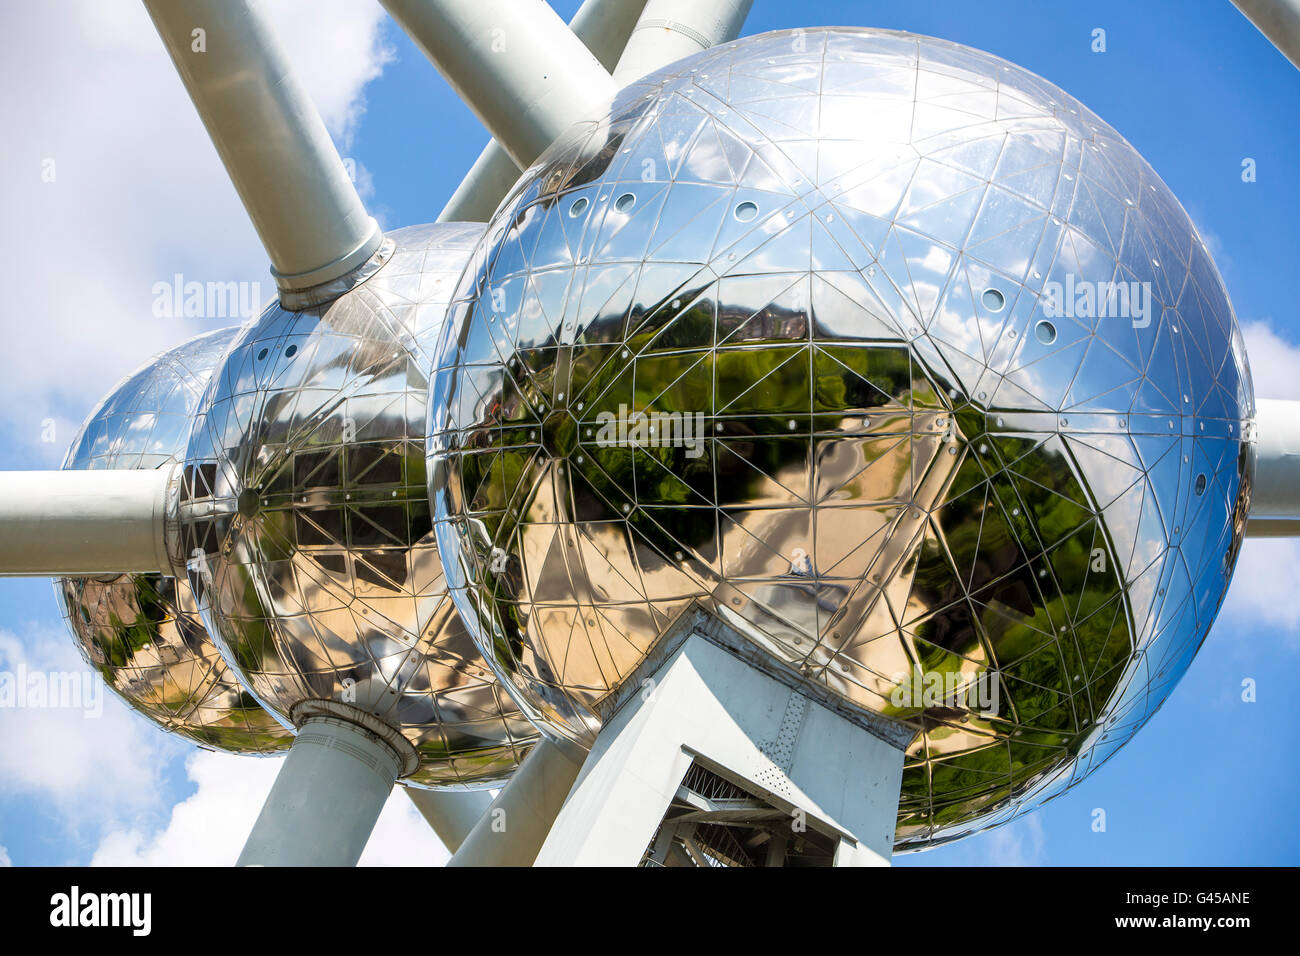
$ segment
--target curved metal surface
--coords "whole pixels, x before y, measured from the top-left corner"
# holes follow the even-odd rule
[[[229,671],[198,615],[195,599],[187,581],[155,572],[55,579],[55,590],[79,651],[110,688],[132,707],[162,727],[208,748],[235,753],[278,753],[290,746],[292,735],[260,707]],[[238,330],[230,329],[202,335],[160,355],[118,385],[90,415],[70,447],[64,469],[166,469],[183,456],[191,422],[207,382]]]
[[[994,56],[944,41],[885,31],[830,28],[753,36],[692,57],[620,93],[607,120],[574,128],[530,169],[490,225],[457,291],[430,395],[429,473],[439,544],[457,605],[498,674],[546,733],[588,744],[598,729],[596,705],[619,688],[673,618],[698,602],[745,631],[757,645],[856,706],[910,726],[897,830],[900,849],[946,841],[1004,821],[1079,781],[1125,743],[1158,707],[1185,670],[1216,614],[1235,562],[1250,500],[1253,394],[1236,319],[1205,243],[1164,183],[1121,136],[1059,88]]]
[[[405,782],[425,786],[490,786],[507,777],[537,734],[494,680],[447,597],[425,487],[423,423],[432,346],[445,322],[446,306],[470,252],[483,231],[482,224],[442,224],[397,230],[393,256],[373,278],[323,308],[291,313],[274,304],[238,335],[201,404],[186,458],[179,517],[193,585],[205,618],[233,668],[257,698],[283,719],[305,701],[323,700],[358,706],[400,730],[420,753],[420,768]]]

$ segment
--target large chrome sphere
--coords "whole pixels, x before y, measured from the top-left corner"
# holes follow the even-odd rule
[[[1253,466],[1252,389],[1234,313],[1203,240],[1165,185],[1124,139],[1068,94],[1001,59],[947,42],[885,31],[829,29],[753,36],[699,54],[622,92],[605,121],[577,127],[539,160],[500,209],[460,283],[431,392],[431,482],[439,542],[459,608],[501,676],[547,733],[588,742],[597,728],[595,705],[621,685],[674,616],[698,601],[748,634],[755,644],[857,707],[904,722],[915,732],[906,756],[897,833],[901,849],[949,839],[995,823],[1081,779],[1131,737],[1182,675],[1215,616],[1239,551]]]
[[[301,724],[304,707],[321,701],[358,708],[399,731],[418,751],[419,767],[405,782],[427,786],[486,786],[507,777],[537,733],[494,680],[448,597],[432,530],[425,478],[424,429],[428,368],[456,281],[483,228],[479,223],[411,227],[391,234],[396,249],[378,272],[354,290],[322,308],[291,313],[274,304],[238,336],[208,389],[188,447],[180,514],[192,585],[226,658],[257,698],[287,722]]]
[[[239,684],[223,661],[199,616],[188,581],[158,574],[123,574],[101,577],[56,579],[56,591],[79,650],[110,688],[135,709],[162,727],[210,748],[234,753],[273,753],[287,748],[293,738]],[[183,456],[191,422],[208,379],[238,330],[231,329],[202,335],[164,353],[119,384],[90,415],[75,438],[64,463],[64,469],[152,469],[168,466]]]

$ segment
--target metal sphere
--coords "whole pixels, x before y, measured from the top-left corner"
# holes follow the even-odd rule
[[[190,578],[209,626],[241,680],[267,708],[297,726],[316,702],[355,707],[401,733],[418,754],[419,766],[404,782],[427,787],[488,786],[507,778],[537,734],[495,681],[447,596],[431,524],[424,470],[424,417],[431,352],[460,272],[483,229],[482,224],[445,224],[396,230],[391,258],[366,282],[322,308],[290,313],[274,303],[239,335],[209,387],[189,443],[179,510]]]
[[[1185,670],[1217,613],[1239,549],[1253,469],[1253,394],[1236,318],[1204,242],[1167,187],[1128,143],[1088,109],[1049,83],[993,56],[941,40],[877,30],[829,29],[758,35],[703,52],[622,92],[605,121],[576,127],[540,159],[502,205],[460,283],[430,395],[430,476],[440,545],[457,604],[498,673],[545,732],[588,744],[599,727],[594,705],[619,688],[675,616],[700,603],[745,633],[759,648],[858,707],[909,726],[896,844],[913,849],[997,824],[1078,781],[1124,744],[1158,707]]]
[[[126,703],[162,727],[208,748],[233,753],[271,754],[287,749],[293,737],[237,683],[198,616],[194,597],[187,580],[151,573],[56,579],[54,587],[80,653]],[[162,354],[118,385],[89,416],[70,447],[64,469],[154,469],[169,465],[183,456],[192,419],[210,375],[238,330],[230,329],[204,334]]]

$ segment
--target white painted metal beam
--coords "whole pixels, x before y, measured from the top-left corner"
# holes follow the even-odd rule
[[[1300,0],[1232,0],[1233,4],[1257,27],[1264,36],[1298,68],[1300,68]]]
[[[85,576],[130,572],[174,573],[167,549],[167,501],[173,469],[152,470],[0,471],[0,576]]]
[[[693,762],[718,771],[795,819],[815,826],[837,841],[835,865],[888,865],[892,853],[903,762],[903,750],[695,631],[659,662],[646,665],[644,681],[633,678],[624,685],[631,689],[604,724],[536,859],[536,866],[634,866],[640,861]]]
[[[616,85],[620,88],[671,63],[737,37],[752,5],[752,0],[649,0],[613,73]]]
[[[544,739],[535,745],[450,860],[448,866],[530,866],[534,861],[582,766],[581,756],[565,747]]]
[[[519,168],[525,168],[573,123],[589,117],[612,98],[616,90],[609,73],[544,0],[383,0],[385,6],[483,123]]]
[[[491,139],[437,218],[439,222],[487,222],[497,206],[520,176],[521,170],[496,140]],[[585,0],[569,24],[571,30],[607,71],[613,71],[644,6],[644,0]],[[404,31],[411,35],[416,25],[403,23],[399,18],[406,8],[392,4],[390,11]]]
[[[356,724],[330,716],[314,716],[303,722],[236,864],[240,866],[354,866],[359,858],[402,767],[402,757],[377,735]]]
[[[1248,537],[1300,536],[1300,401],[1259,399],[1256,404],[1256,472],[1251,494],[1250,515],[1246,531]]]
[[[270,25],[254,0],[143,0],[146,7],[266,249],[285,307],[300,308],[334,298],[348,287],[348,277],[363,267],[379,248],[383,237],[375,220],[367,214],[317,110],[296,77]]]
[[[613,71],[615,89],[697,51],[737,38],[753,0],[596,0],[587,0],[569,26],[605,69]],[[439,221],[487,221],[518,178],[520,169],[495,139],[489,143],[439,215]],[[432,27],[429,22],[405,19],[411,10],[430,0],[385,0],[386,6],[408,34]]]

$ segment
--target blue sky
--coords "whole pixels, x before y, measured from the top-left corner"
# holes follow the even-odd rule
[[[172,273],[270,283],[259,247],[153,35],[131,0],[115,0],[121,15],[109,17],[86,0],[58,0],[35,11],[5,10],[0,53],[6,97],[0,123],[16,134],[0,168],[8,261],[38,262],[25,290],[7,297],[0,317],[14,346],[0,360],[0,468],[56,467],[77,425],[96,399],[149,354],[222,322],[151,319],[146,290]],[[1300,204],[1300,74],[1224,0],[1068,2],[1064,0],[885,0],[802,3],[756,0],[745,32],[835,24],[881,26],[935,35],[993,52],[1047,78],[1089,106],[1129,139],[1169,184],[1209,241],[1246,334],[1259,395],[1300,399],[1300,327],[1288,285],[1300,247],[1294,223]],[[901,865],[1004,863],[1095,864],[1294,864],[1300,861],[1300,774],[1275,755],[1290,739],[1288,680],[1300,662],[1300,612],[1289,608],[1300,547],[1284,542],[1248,542],[1227,607],[1184,680],[1143,732],[1084,784],[1008,827],[896,861]],[[101,718],[0,710],[0,863],[216,861],[246,830],[274,771],[274,762],[195,755],[110,699]],[[278,21],[310,25],[288,44],[344,155],[355,159],[367,204],[388,228],[433,220],[487,137],[431,66],[366,0],[332,0],[309,7],[303,0],[271,2]],[[0,666],[74,666],[48,580],[0,580]],[[436,862],[442,853],[404,804],[393,801],[367,854],[368,862]],[[47,155],[59,159],[60,185],[42,191],[32,170]],[[42,443],[40,423],[57,422],[60,441]],[[1091,52],[1094,28],[1106,30],[1106,53]],[[1255,159],[1258,181],[1242,182],[1241,162]],[[1257,701],[1241,700],[1242,680],[1257,682]],[[1106,831],[1092,827],[1098,808],[1105,811]],[[567,18],[577,2],[554,3]]]

